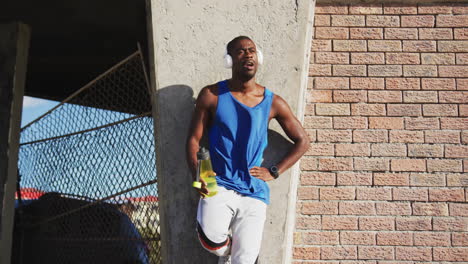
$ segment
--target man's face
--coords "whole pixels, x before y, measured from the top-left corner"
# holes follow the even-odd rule
[[[258,63],[257,50],[255,45],[252,40],[247,39],[243,39],[236,42],[231,52],[231,56],[233,61],[233,72],[237,73],[241,76],[245,77],[250,78],[254,77],[257,71],[258,67]]]

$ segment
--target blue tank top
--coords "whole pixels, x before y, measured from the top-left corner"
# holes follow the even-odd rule
[[[249,170],[255,166],[261,166],[263,159],[263,153],[268,143],[268,138],[267,133],[269,120],[269,116],[273,98],[273,93],[265,88],[264,98],[259,104],[253,107],[246,106],[237,100],[231,93],[227,84],[227,79],[218,83],[218,102],[215,117],[209,131],[210,152],[213,168],[217,175],[217,184],[228,189],[233,190],[242,195],[258,199],[269,205],[269,196],[270,191],[267,183],[250,175]]]

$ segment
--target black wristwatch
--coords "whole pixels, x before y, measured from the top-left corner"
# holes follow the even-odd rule
[[[279,169],[275,166],[271,166],[269,169],[270,174],[276,179],[279,177]]]

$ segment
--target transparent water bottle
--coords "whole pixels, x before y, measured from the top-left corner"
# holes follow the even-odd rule
[[[216,175],[212,168],[209,151],[202,146],[197,154],[198,165],[197,166],[197,181],[193,182],[193,187],[197,188],[201,188],[201,183],[199,180],[200,178],[204,180],[206,184],[206,187],[208,191],[207,197],[211,197],[217,194],[218,190],[218,187],[216,179]]]

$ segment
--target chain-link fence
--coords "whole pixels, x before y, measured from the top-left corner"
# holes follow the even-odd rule
[[[19,175],[20,179],[15,224],[13,263],[161,263],[155,152],[150,96],[141,51],[133,54],[79,90],[50,111],[22,129],[19,159]]]

